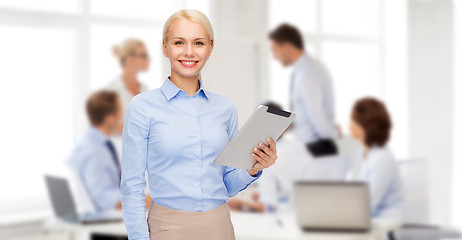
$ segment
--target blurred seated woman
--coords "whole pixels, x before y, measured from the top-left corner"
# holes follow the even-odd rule
[[[354,180],[368,182],[371,200],[371,205],[372,217],[401,220],[401,207],[403,200],[399,173],[395,159],[393,155],[386,145],[390,136],[390,131],[392,124],[389,114],[384,104],[378,100],[370,97],[366,97],[358,100],[354,105],[351,114],[350,131],[352,136],[362,143],[362,147],[359,154],[359,158],[356,163]]]

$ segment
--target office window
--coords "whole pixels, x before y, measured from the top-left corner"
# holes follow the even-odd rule
[[[404,70],[406,65],[406,52],[403,26],[406,20],[405,2],[399,1],[367,0],[354,0],[350,1],[334,0],[320,0],[306,1],[302,4],[296,1],[292,5],[276,1],[270,1],[270,11],[269,18],[271,30],[283,21],[288,21],[298,26],[303,33],[308,52],[326,65],[333,78],[335,97],[335,106],[336,120],[342,127],[344,134],[348,134],[349,117],[352,105],[358,99],[365,96],[372,96],[380,98],[387,103],[394,121],[393,136],[389,144],[398,158],[407,158],[408,134],[406,129],[408,120],[407,111],[406,74]],[[292,68],[283,68],[270,56],[271,98],[288,107],[288,85]]]
[[[372,37],[376,38],[379,37],[381,28],[380,23],[380,18],[382,9],[380,7],[380,0],[351,0],[347,1],[341,0],[322,0],[322,12],[321,14],[322,30],[324,34],[328,34],[358,37]]]
[[[176,1],[145,0],[91,0],[90,5],[91,13],[96,15],[107,16],[113,16],[119,18],[141,18],[153,20],[164,21],[176,10]]]
[[[0,0],[0,8],[6,8],[22,10],[44,11],[49,12],[74,13],[79,12],[80,8],[80,0],[39,0],[41,1],[33,0]]]
[[[381,73],[381,46],[378,38],[380,9],[377,1],[359,0],[349,1],[333,0],[317,1],[307,1],[306,6],[294,8],[295,4],[283,7],[279,1],[272,1],[270,7],[270,21],[273,28],[279,24],[278,20],[295,19],[290,22],[300,28],[303,33],[308,53],[322,61],[327,67],[333,78],[336,107],[336,119],[341,125],[344,131],[348,131],[349,112],[355,100],[365,95],[370,95],[380,97]],[[282,80],[287,86],[292,68],[283,69],[275,66],[271,68],[272,98],[282,102],[286,107],[288,95],[279,91]],[[278,63],[271,59],[271,65],[278,65]],[[299,11],[293,12],[293,8]],[[274,89],[275,85],[279,88]]]
[[[376,44],[365,44],[354,42],[331,41],[327,40],[322,43],[322,58],[328,67],[332,75],[334,89],[336,109],[336,117],[338,122],[340,122],[344,131],[348,131],[348,127],[351,109],[354,102],[361,96],[369,96],[380,97],[380,53]]]
[[[0,106],[2,113],[0,120],[0,143],[2,150],[0,155],[2,164],[0,168],[0,188],[2,192],[0,196],[1,209],[13,206],[18,199],[30,201],[38,201],[46,196],[43,174],[63,171],[63,161],[69,153],[73,144],[72,140],[73,128],[73,103],[74,93],[72,89],[74,80],[75,65],[74,58],[75,32],[71,30],[5,25],[0,25],[0,30],[2,37],[0,65],[3,66],[0,72]]]
[[[290,83],[289,85],[290,79],[291,69],[289,68],[282,67],[280,63],[272,60],[269,64],[270,66],[269,68],[271,72],[270,77],[271,77],[270,88],[270,95],[272,100],[280,104],[285,108],[288,109],[289,105]]]
[[[287,0],[283,1],[277,0],[270,0],[269,17],[269,24],[270,28],[274,28],[281,23],[285,22],[296,25],[304,32],[312,32],[316,31],[317,21],[317,7],[318,5],[316,0]]]

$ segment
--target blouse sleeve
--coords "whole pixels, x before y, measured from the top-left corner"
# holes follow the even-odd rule
[[[253,182],[261,176],[262,171],[258,172],[255,176],[251,176],[245,169],[241,169],[224,166],[224,173],[223,180],[228,191],[230,197],[237,195],[241,191],[245,189]],[[232,112],[229,122],[228,127],[228,135],[230,141],[238,131],[238,126],[237,109],[233,103]]]
[[[148,154],[149,128],[150,124],[147,115],[139,104],[140,102],[135,101],[136,96],[129,105],[127,109],[123,131],[122,169],[121,186],[121,198],[124,220],[129,239],[149,239],[148,228],[146,218],[146,212],[145,195],[144,190],[146,186],[145,174]]]

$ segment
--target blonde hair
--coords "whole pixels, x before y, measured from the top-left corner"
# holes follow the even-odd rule
[[[125,40],[122,44],[113,46],[113,53],[114,55],[118,60],[121,66],[123,67],[125,63],[125,59],[130,55],[134,53],[136,48],[139,46],[145,46],[143,42],[138,39],[133,38]]]
[[[183,9],[176,12],[170,16],[167,20],[164,25],[162,39],[164,41],[166,41],[168,37],[172,23],[179,19],[185,19],[199,24],[204,27],[208,34],[209,40],[213,42],[214,42],[214,34],[212,26],[209,20],[206,15],[201,12],[201,11],[193,9]]]
[[[199,10],[191,9],[183,9],[176,12],[169,17],[165,23],[163,28],[162,41],[166,42],[171,29],[171,26],[176,20],[181,19],[185,19],[199,24],[203,27],[204,27],[207,32],[210,41],[214,43],[215,43],[214,39],[214,35],[213,28],[207,16],[200,11]],[[201,73],[199,73],[199,79],[201,79],[202,81]]]

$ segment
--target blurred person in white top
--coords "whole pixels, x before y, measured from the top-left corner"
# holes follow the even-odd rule
[[[292,132],[298,141],[303,142],[314,156],[323,156],[337,153],[337,148],[334,141],[337,137],[337,132],[335,123],[334,106],[334,97],[332,83],[330,74],[322,63],[308,54],[304,47],[303,37],[299,30],[294,26],[284,23],[279,26],[269,33],[269,37],[274,58],[281,63],[284,67],[293,66],[293,72],[290,81],[290,110],[297,115],[292,125],[293,127]]]
[[[122,69],[122,73],[105,86],[105,89],[114,91],[118,94],[122,104],[122,109],[124,114],[129,103],[134,96],[144,91],[149,90],[147,86],[138,80],[138,74],[149,70],[150,59],[145,45],[141,40],[135,39],[127,39],[122,44],[114,46],[113,52],[119,63]]]

